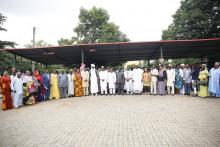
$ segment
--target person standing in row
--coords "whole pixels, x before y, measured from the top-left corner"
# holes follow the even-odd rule
[[[58,82],[58,76],[55,70],[53,70],[53,72],[51,74],[50,79],[51,77],[50,82],[50,99],[59,99],[60,97],[59,87]]]
[[[89,94],[89,82],[90,78],[89,69],[88,68],[84,68],[82,74],[81,72],[82,78],[82,84],[84,95],[84,96],[88,96]]]
[[[216,97],[220,97],[220,67],[219,69],[220,65],[219,62],[216,62],[214,66],[215,67],[210,70],[209,86],[209,91],[211,95],[212,96]]]
[[[185,95],[185,88],[184,77],[184,73],[183,72],[185,68],[185,64],[181,64],[179,70],[180,79],[182,79],[182,83],[178,83],[183,85],[179,86],[181,87],[180,90],[180,94]]]
[[[43,85],[45,90],[44,95],[44,100],[49,100],[50,92],[50,76],[47,69],[46,68],[42,76]]]
[[[190,68],[188,64],[186,64],[186,66],[183,71],[183,79],[184,83],[185,93],[186,95],[190,95],[190,86],[192,78],[192,73]]]
[[[133,71],[133,76],[134,74],[133,79],[133,91],[135,94],[139,94],[140,95],[143,90],[143,85],[142,81],[143,75],[143,70],[139,67],[135,68]]]
[[[192,68],[192,88],[194,93],[193,96],[197,96],[198,81],[199,72],[200,72],[199,68],[197,66],[193,65]]]
[[[34,73],[34,77],[35,77],[38,83],[37,94],[37,102],[41,102],[44,101],[45,88],[44,87],[42,77],[39,71],[37,69]]]
[[[128,67],[128,69],[124,71],[125,85],[125,87],[124,87],[126,91],[126,94],[133,94],[133,72],[130,67],[129,69]]]
[[[99,72],[100,84],[101,91],[101,95],[106,95],[107,93],[107,80],[108,74],[107,69],[106,71],[103,65],[101,68],[101,71]]]
[[[207,65],[203,64],[201,69],[199,73],[198,79],[199,81],[198,80],[199,87],[199,91],[198,96],[203,97],[207,97],[208,95],[208,79],[209,73],[206,68],[206,66]]]
[[[150,69],[145,68],[144,71],[143,76],[143,80],[142,78],[143,82],[143,92],[146,94],[150,94],[150,88],[151,80],[151,76]]]
[[[110,95],[115,95],[116,83],[116,74],[113,70],[112,68],[111,68],[108,74],[108,78],[107,76],[108,80],[108,86]]]
[[[95,68],[95,65],[93,64],[91,64],[90,75],[90,91],[91,95],[97,95],[97,94],[99,91],[99,78],[98,73]]]
[[[10,77],[9,77],[7,72],[6,71],[2,74],[4,75],[0,78],[0,87],[2,95],[2,110],[6,110],[14,108],[13,107],[12,99],[11,94],[11,86],[10,88],[11,81]]]
[[[159,66],[158,77],[158,94],[161,95],[165,95],[165,87],[166,83],[165,85],[167,77],[167,76],[166,72],[163,67],[163,65],[161,65]]]
[[[174,88],[175,80],[175,70],[173,69],[171,64],[169,64],[168,67],[167,71],[166,69],[167,77],[167,89],[169,96],[170,94],[174,95],[175,91],[175,86]]]
[[[14,108],[18,108],[22,106],[23,104],[23,82],[21,77],[21,73],[19,72],[17,72],[17,75],[15,79],[14,78],[14,82],[12,86],[12,90],[14,93],[14,97],[13,104]]]
[[[151,71],[151,94],[156,95],[157,93],[157,85],[158,75],[158,71],[156,67],[154,65],[153,68]]]
[[[74,96],[74,75],[72,70],[71,69],[67,75],[68,81],[68,97],[70,97]]]
[[[59,75],[59,81],[60,95],[61,98],[66,98],[67,94],[68,80],[68,79],[67,75],[64,71],[63,69]]]
[[[80,70],[81,69],[77,68],[74,76],[74,82],[75,86],[74,84],[75,91],[76,92],[74,92],[76,97],[80,97],[83,96],[82,80],[81,73],[80,74]]]
[[[117,91],[119,95],[123,95],[125,93],[123,92],[124,86],[124,72],[120,69],[119,68],[117,72],[116,70],[116,83]]]
[[[10,86],[11,88],[12,89],[12,86],[15,80],[16,76],[16,68],[14,67],[13,66],[11,70],[12,74],[11,76],[10,74],[11,84]],[[12,100],[14,100],[14,92],[12,91],[11,94]]]

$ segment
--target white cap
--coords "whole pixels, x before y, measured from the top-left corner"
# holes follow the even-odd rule
[[[180,66],[185,66],[185,64],[181,64]]]
[[[95,67],[95,65],[93,64],[91,64],[91,67]]]

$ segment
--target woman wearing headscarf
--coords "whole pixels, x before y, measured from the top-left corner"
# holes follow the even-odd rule
[[[161,95],[165,95],[165,89],[167,76],[166,72],[163,67],[163,65],[161,65],[159,66],[158,77],[158,94]]]
[[[74,93],[76,97],[84,96],[83,95],[82,80],[82,75],[81,77],[80,69],[78,68],[75,73],[74,80],[74,82],[75,86],[74,84],[75,92]]]
[[[45,91],[43,83],[42,77],[39,71],[35,71],[34,74],[34,76],[38,82],[37,98],[37,102],[42,102],[44,99],[44,95]]]
[[[11,94],[11,88],[10,86],[11,82],[10,77],[9,77],[7,72],[5,71],[3,74],[3,75],[0,80],[0,86],[2,93],[2,110],[12,109],[13,107],[12,99]]]
[[[203,97],[207,97],[208,95],[208,81],[209,75],[208,77],[209,73],[207,69],[206,70],[206,66],[207,65],[203,64],[201,70],[200,69],[198,80],[199,80],[198,84],[199,82],[199,92],[198,96]]]

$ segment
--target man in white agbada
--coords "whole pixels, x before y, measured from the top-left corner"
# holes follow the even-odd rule
[[[108,73],[108,83],[109,85],[108,86],[110,95],[114,95],[115,94],[116,84],[116,74],[113,70],[112,67]]]
[[[133,94],[133,72],[130,68],[124,71],[125,84],[125,87],[124,87],[126,91],[126,94]]]
[[[184,74],[183,71],[185,68],[185,64],[181,64],[180,67],[179,72],[182,79],[183,79]],[[180,88],[180,94],[185,95],[185,88],[183,83],[181,90]]]
[[[157,70],[155,66],[153,66],[153,69],[151,71],[151,94],[152,94],[156,95],[157,93],[157,87],[158,73],[158,68]]]
[[[16,68],[14,67],[13,66],[11,70],[12,74],[11,76],[10,74],[11,84],[10,85],[11,89],[12,89],[14,81],[15,81],[16,75]],[[13,101],[14,98],[14,93],[12,90],[11,95]]]
[[[143,85],[142,80],[143,70],[142,69],[138,67],[139,68],[135,68],[133,71],[133,92],[136,94],[141,94],[141,93],[143,89]]]
[[[71,69],[67,75],[68,81],[68,97],[72,97],[74,94],[74,75],[72,70]]]
[[[167,71],[166,69],[167,75],[167,86],[168,94],[170,94],[174,95],[175,89],[174,90],[175,78],[175,70],[173,69],[171,64],[169,64],[168,67]]]
[[[84,68],[82,72],[81,71],[82,81],[82,88],[83,86],[84,95],[87,96],[89,95],[89,81],[90,75],[88,69]]]
[[[94,64],[91,64],[90,75],[90,93],[93,95],[97,95],[98,91],[99,93],[98,84],[98,75],[96,71],[95,66]]]
[[[16,78],[15,77],[14,82],[12,86],[12,90],[14,93],[13,104],[14,108],[18,108],[22,106],[23,104],[23,82],[21,77],[21,73],[19,72],[18,72]]]
[[[102,94],[106,95],[107,93],[107,82],[108,78],[107,80],[108,76],[108,71],[106,70],[105,69],[103,65],[101,68],[101,71],[99,73],[100,82],[101,94],[104,95]]]

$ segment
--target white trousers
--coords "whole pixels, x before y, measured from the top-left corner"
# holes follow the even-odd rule
[[[23,105],[23,94],[16,94],[15,92],[13,100],[13,104],[14,108],[18,108],[18,107]]]
[[[109,88],[109,91],[111,95],[114,94],[115,94],[115,88]]]
[[[151,81],[151,94],[157,94],[157,81]]]

